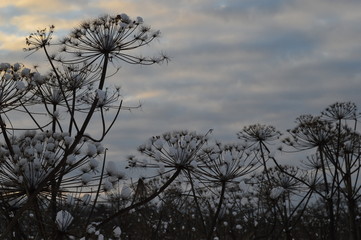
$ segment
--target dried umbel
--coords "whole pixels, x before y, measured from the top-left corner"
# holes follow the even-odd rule
[[[252,178],[253,182],[251,183],[257,188],[259,192],[265,194],[269,197],[274,200],[278,198],[283,195],[297,194],[308,189],[302,184],[302,181],[306,181],[306,174],[296,167],[289,166],[285,166],[281,166],[282,170],[278,168],[271,168],[267,169],[267,172],[264,171],[260,173],[256,173]]]
[[[256,143],[272,141],[280,138],[281,134],[281,132],[277,131],[275,127],[271,126],[258,124],[254,124],[243,128],[243,131],[242,131],[237,134],[239,139],[244,140],[250,143]]]
[[[72,31],[69,37],[64,38],[61,42],[62,46],[62,52],[69,53],[57,59],[65,64],[84,63],[92,64],[95,63],[99,66],[102,66],[104,60],[108,59],[113,62],[119,60],[127,63],[134,64],[148,65],[156,63],[160,63],[169,59],[163,54],[156,57],[149,57],[137,56],[132,53],[136,49],[149,44],[154,40],[160,37],[160,31],[152,31],[150,27],[143,24],[143,19],[139,17],[132,21],[126,14],[121,14],[114,16],[106,15],[90,21],[86,21]]]
[[[93,207],[88,215],[86,225],[90,222],[99,196],[105,192],[112,192],[119,182],[127,176],[117,168],[115,162],[107,161],[105,148],[100,144],[110,131],[123,107],[119,87],[112,88],[106,81],[120,69],[120,63],[147,65],[168,61],[167,57],[161,53],[155,57],[145,57],[138,55],[137,49],[146,46],[159,37],[160,33],[143,24],[143,19],[139,17],[132,21],[125,13],[113,16],[107,15],[83,23],[72,31],[70,35],[56,44],[52,40],[55,26],[32,33],[26,40],[27,50],[33,52],[42,49],[48,62],[50,70],[46,77],[19,64],[12,65],[7,63],[0,64],[0,124],[2,139],[0,149],[0,207],[3,213],[0,217],[15,214],[1,229],[1,238],[16,234],[23,234],[23,229],[16,229],[26,212],[34,209],[36,221],[28,227],[37,232],[39,238],[48,239],[56,239],[56,235],[65,236],[68,231],[79,227],[71,224],[73,216],[78,223],[79,217],[73,207],[63,208],[63,205],[77,205],[82,204]],[[175,152],[169,155],[175,164],[169,167],[186,168],[190,166],[191,159],[204,141],[200,138],[187,142],[190,134],[179,135],[179,147],[173,141]],[[26,115],[26,123],[19,127],[18,121],[12,121],[6,112],[16,109],[18,113]],[[121,194],[125,198],[130,198],[133,192],[124,187]],[[168,186],[166,185],[148,198],[148,202],[154,198]],[[116,110],[112,119],[104,115],[107,110]],[[60,45],[60,53],[50,53]],[[114,234],[118,238],[122,232],[118,228]],[[88,133],[89,129],[96,131],[93,137]],[[115,68],[115,72],[108,73],[111,65]],[[180,169],[169,182],[170,183],[178,176]],[[44,229],[53,223],[49,233]],[[66,197],[70,201],[63,204]],[[88,194],[89,198],[83,199]]]
[[[39,186],[43,186],[37,199],[47,200],[51,194],[50,183],[43,185],[44,180],[54,173],[54,169],[66,156],[66,163],[61,171],[62,176],[61,183],[58,184],[62,190],[70,194],[75,193],[82,187],[96,186],[99,178],[99,163],[98,156],[104,153],[104,149],[100,144],[87,141],[85,144],[83,141],[78,145],[73,153],[65,155],[67,149],[73,142],[74,138],[65,133],[53,132],[49,131],[45,132],[27,131],[23,135],[12,140],[11,151],[8,146],[3,146],[0,150],[1,163],[0,166],[0,202],[7,201],[20,202],[39,188]],[[104,177],[109,176],[104,173]]]
[[[100,108],[107,110],[110,108],[113,108],[120,98],[121,96],[120,92],[120,88],[118,87],[112,88],[108,87],[103,90],[97,89],[94,91],[89,91],[83,94],[80,99],[78,99],[79,102],[84,103],[91,105],[97,98],[97,107]]]
[[[58,212],[56,216],[56,223],[59,230],[59,231],[64,232],[66,231],[69,226],[70,226],[74,218],[73,217],[69,212],[65,210],[62,210]]]
[[[45,28],[41,30],[37,30],[35,33],[31,33],[26,39],[26,43],[29,47],[28,48],[24,48],[24,51],[36,51],[46,46],[50,45],[50,43],[52,39],[52,34],[53,36],[55,26],[53,25],[52,25],[48,28],[50,29]]]
[[[137,148],[139,152],[150,157],[150,161],[140,161],[133,158],[129,159],[129,166],[155,167],[159,168],[160,173],[164,172],[167,169],[182,169],[186,170],[195,168],[197,155],[202,147],[207,141],[207,136],[197,134],[194,132],[190,132],[183,130],[185,131],[177,131],[166,133],[161,136],[157,136],[150,138],[148,142]]]
[[[302,115],[295,121],[299,124],[295,128],[289,131],[292,138],[287,138],[282,141],[286,144],[292,146],[299,150],[315,148],[316,147],[323,147],[330,143],[335,134],[333,125],[329,122],[320,118],[321,117],[317,117],[310,115]]]
[[[256,150],[250,151],[248,147],[243,146],[235,144],[223,145],[219,144],[215,145],[217,146],[205,148],[202,153],[198,159],[197,171],[198,175],[203,182],[209,182],[218,184],[226,182],[228,183],[232,182],[236,182],[240,180],[240,178],[254,171],[260,166],[259,162],[256,157]]]
[[[346,119],[352,120],[356,120],[358,115],[357,110],[356,104],[351,102],[342,102],[340,103],[338,102],[333,104],[328,107],[323,111],[322,112],[322,116],[329,120],[348,120]]]
[[[47,74],[46,77],[42,77],[46,80],[45,84],[39,85],[31,91],[35,94],[34,100],[40,102],[38,101],[48,104],[55,105],[66,106],[66,102],[72,102],[72,100],[78,102],[85,95],[94,90],[94,84],[99,78],[99,73],[93,73],[90,68],[83,65],[65,65],[62,69],[58,69]]]
[[[24,67],[22,64],[16,63],[12,65],[8,63],[0,63],[0,110],[2,113],[7,112],[16,108],[22,104],[26,104],[32,97],[32,95],[28,93],[37,86],[42,85],[45,79],[45,77],[36,72]]]

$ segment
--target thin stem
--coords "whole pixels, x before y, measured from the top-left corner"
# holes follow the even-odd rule
[[[196,208],[201,218],[203,230],[206,235],[207,233],[206,227],[205,225],[205,221],[199,204],[197,195],[196,194],[192,178],[191,174],[188,168],[187,172],[191,187],[192,194],[196,205]]]
[[[0,116],[0,125],[2,132],[3,135],[7,146],[9,150],[11,156],[14,156],[14,152],[11,142],[7,133],[6,125],[3,120],[1,116],[1,113]]]
[[[92,216],[100,193],[102,181],[103,179],[105,166],[106,156],[106,152],[105,150],[103,161],[102,168],[99,181],[98,187],[92,207],[86,222],[85,226],[89,226],[88,225],[90,221],[91,216]]]
[[[210,227],[207,239],[210,240],[211,240],[214,232],[214,229],[217,223],[221,208],[223,203],[224,197],[226,186],[226,181],[224,181],[222,182],[220,198],[218,204],[216,212],[213,218],[213,220]]]
[[[149,202],[158,196],[176,179],[181,172],[183,170],[180,168],[178,168],[174,173],[166,182],[166,183],[156,191],[148,197],[140,201],[125,208],[120,210],[101,222],[98,226],[99,228],[103,226],[108,223],[115,218],[118,217],[132,209],[142,206]]]
[[[11,230],[14,228],[17,221],[26,210],[31,206],[31,202],[35,200],[37,196],[45,186],[55,175],[65,164],[68,156],[70,154],[74,151],[76,147],[81,140],[88,125],[93,115],[97,105],[98,99],[96,98],[92,104],[91,109],[90,109],[86,118],[83,123],[82,127],[74,139],[73,144],[69,147],[68,151],[65,151],[63,157],[58,164],[49,175],[43,179],[43,181],[39,183],[37,188],[28,196],[28,200],[17,212],[14,217],[0,237],[0,239],[5,237],[10,234]],[[99,85],[99,89],[103,88],[106,76],[106,71],[109,59],[108,54],[105,54],[104,66]],[[3,129],[3,123],[0,115],[0,125]],[[55,68],[52,62],[50,62],[54,69],[55,71]],[[12,151],[13,154],[13,150]]]

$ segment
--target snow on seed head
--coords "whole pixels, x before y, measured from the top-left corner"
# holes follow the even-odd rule
[[[68,145],[69,147],[70,143],[71,145],[74,139],[73,137],[69,136],[65,136],[64,138],[64,142],[67,147]]]
[[[161,153],[159,152],[155,152],[154,157],[154,158],[156,161],[160,161],[161,159]]]
[[[25,82],[19,81],[17,81],[16,84],[15,88],[20,91],[23,91],[26,87],[24,83]]]
[[[23,68],[21,72],[21,76],[24,77],[29,77],[30,75],[30,69],[28,68]],[[1,71],[1,66],[0,69]]]
[[[96,227],[93,225],[91,224],[87,226],[87,232],[88,234],[92,234],[96,232]]]
[[[67,195],[66,202],[67,204],[72,206],[73,205],[75,204],[75,198],[72,196],[71,195]]]
[[[55,148],[55,144],[53,143],[49,143],[48,141],[48,144],[46,146],[46,150],[51,151],[53,151]]]
[[[163,140],[159,138],[156,140],[155,140],[153,144],[157,150],[161,150],[163,147]]]
[[[108,161],[106,168],[106,172],[109,176],[117,178],[117,180],[124,179],[126,179],[127,178],[125,173],[119,169],[119,168],[116,164],[116,163],[112,161]]]
[[[275,199],[279,198],[278,197],[284,193],[285,189],[282,187],[278,186],[278,187],[273,188],[270,193],[270,198]]]
[[[161,164],[158,164],[159,168],[159,173],[162,174],[165,172],[165,165],[163,163],[159,163]]]
[[[119,238],[120,238],[121,232],[122,232],[119,226],[118,226],[113,229],[113,233],[114,237]]]
[[[22,66],[20,63],[16,63],[13,65],[13,69],[15,72],[19,70]]]
[[[17,145],[12,145],[13,151],[15,154],[19,155],[21,152],[20,147]]]
[[[11,67],[12,66],[8,63],[1,63],[0,65],[0,69],[1,71],[5,71]]]
[[[169,154],[171,157],[175,157],[177,154],[178,150],[174,147],[170,147],[169,150]]]
[[[83,203],[83,205],[88,205],[89,204],[91,199],[91,195],[87,194],[85,194],[81,199],[81,200]]]
[[[124,199],[129,199],[131,196],[131,189],[127,186],[124,185],[122,188],[120,196]]]
[[[92,156],[96,155],[97,153],[97,149],[95,145],[96,144],[90,143],[88,143],[87,148],[87,150],[86,155],[91,157]]]
[[[93,169],[97,169],[97,168],[99,164],[99,163],[96,159],[92,158],[91,159],[90,157],[89,162],[90,169],[95,170]]]
[[[113,184],[107,179],[106,179],[103,184],[103,188],[105,192],[109,191],[113,189]]]
[[[64,210],[62,210],[58,212],[56,216],[56,222],[57,226],[60,231],[65,232],[72,222],[74,218],[73,217],[70,213]]]
[[[100,143],[95,143],[96,148],[97,150],[97,154],[102,154],[106,151],[105,150],[104,146]]]
[[[84,173],[81,178],[82,183],[85,185],[87,185],[92,179],[92,175],[89,173]]]
[[[120,13],[122,14],[118,15],[120,18],[122,22],[129,24],[131,21],[130,17],[126,14],[124,13]]]
[[[76,161],[76,159],[74,155],[70,155],[67,157],[66,164],[71,165],[73,165]]]

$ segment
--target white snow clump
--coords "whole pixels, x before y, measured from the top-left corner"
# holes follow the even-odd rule
[[[70,213],[64,210],[62,210],[58,212],[56,216],[56,222],[57,226],[60,231],[65,232],[69,226],[70,226],[74,218],[73,217]]]
[[[282,195],[285,190],[283,187],[279,186],[274,188],[273,188],[270,193],[270,198],[275,199],[276,199],[281,195]]]
[[[120,238],[121,232],[122,232],[119,226],[117,226],[113,231],[113,233],[114,237],[119,238]]]

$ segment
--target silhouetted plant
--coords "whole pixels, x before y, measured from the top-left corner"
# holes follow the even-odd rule
[[[360,159],[361,139],[358,129],[359,114],[355,103],[347,102],[335,103],[326,108],[319,116],[303,115],[296,119],[296,126],[283,141],[292,151],[309,153],[298,167],[284,166],[277,155],[283,148],[276,145],[282,134],[272,126],[257,124],[247,126],[237,133],[240,143],[234,144],[211,143],[208,138],[211,131],[201,134],[184,130],[169,132],[150,138],[147,143],[138,148],[141,157],[132,156],[128,157],[128,167],[124,168],[107,158],[107,148],[101,144],[116,122],[121,110],[128,110],[140,106],[123,106],[120,87],[111,85],[108,79],[118,72],[122,64],[149,65],[168,62],[169,58],[162,53],[153,57],[139,55],[137,50],[150,44],[160,37],[160,31],[153,31],[139,16],[134,20],[125,14],[107,15],[84,22],[58,43],[53,42],[54,26],[33,32],[26,40],[28,55],[42,50],[49,64],[48,72],[43,74],[17,63],[0,63],[0,126],[2,139],[0,149],[0,239],[182,239],[250,239],[254,238],[317,239],[339,239],[343,236],[355,240],[360,238]],[[126,171],[134,168],[146,170],[144,175],[129,177]],[[20,116],[28,121],[18,122]],[[109,112],[112,117],[105,117],[105,112]]]
[[[328,237],[331,239],[338,239],[337,224],[338,226],[341,208],[340,204],[342,195],[348,200],[348,221],[350,228],[350,237],[353,239],[358,239],[359,231],[356,226],[357,207],[355,203],[360,196],[359,191],[360,189],[357,182],[360,170],[359,159],[360,143],[360,139],[359,135],[356,131],[358,115],[356,106],[351,102],[333,104],[324,110],[319,116],[304,115],[296,119],[298,124],[294,129],[289,131],[291,138],[286,138],[284,142],[294,148],[299,150],[316,149],[315,155],[308,158],[305,166],[310,167],[313,181],[309,182],[309,187],[313,189],[327,204],[329,223],[329,233]]]
[[[11,65],[7,63],[0,64],[0,114],[0,124],[4,143],[1,148],[0,183],[0,200],[3,213],[14,216],[5,219],[2,229],[2,238],[11,236],[16,239],[26,238],[23,229],[14,228],[22,219],[27,211],[33,211],[36,220],[30,227],[37,225],[37,237],[48,239],[60,239],[92,232],[90,223],[100,194],[110,190],[127,177],[120,171],[110,170],[106,161],[106,149],[100,144],[110,131],[122,109],[130,109],[123,106],[119,87],[111,87],[106,80],[115,73],[109,74],[111,64],[117,71],[122,63],[148,65],[169,61],[163,53],[156,57],[148,57],[136,56],[135,50],[149,44],[160,36],[160,31],[151,31],[150,27],[144,25],[142,19],[131,20],[125,13],[114,16],[106,15],[83,23],[59,43],[53,43],[54,26],[33,33],[25,40],[28,46],[25,50],[33,53],[42,50],[45,55],[50,67],[49,73],[43,75],[18,64]],[[83,211],[79,204],[88,193],[86,215],[83,221],[74,218],[76,210]],[[27,126],[17,127],[14,117],[10,112],[16,111],[28,116]],[[97,124],[100,130],[97,136],[92,136],[86,132],[91,124],[93,129]],[[104,111],[114,110],[114,118],[106,122]],[[60,53],[51,54],[55,46],[61,46]],[[71,208],[68,203],[73,203],[78,210]],[[82,223],[75,227],[72,222]]]

